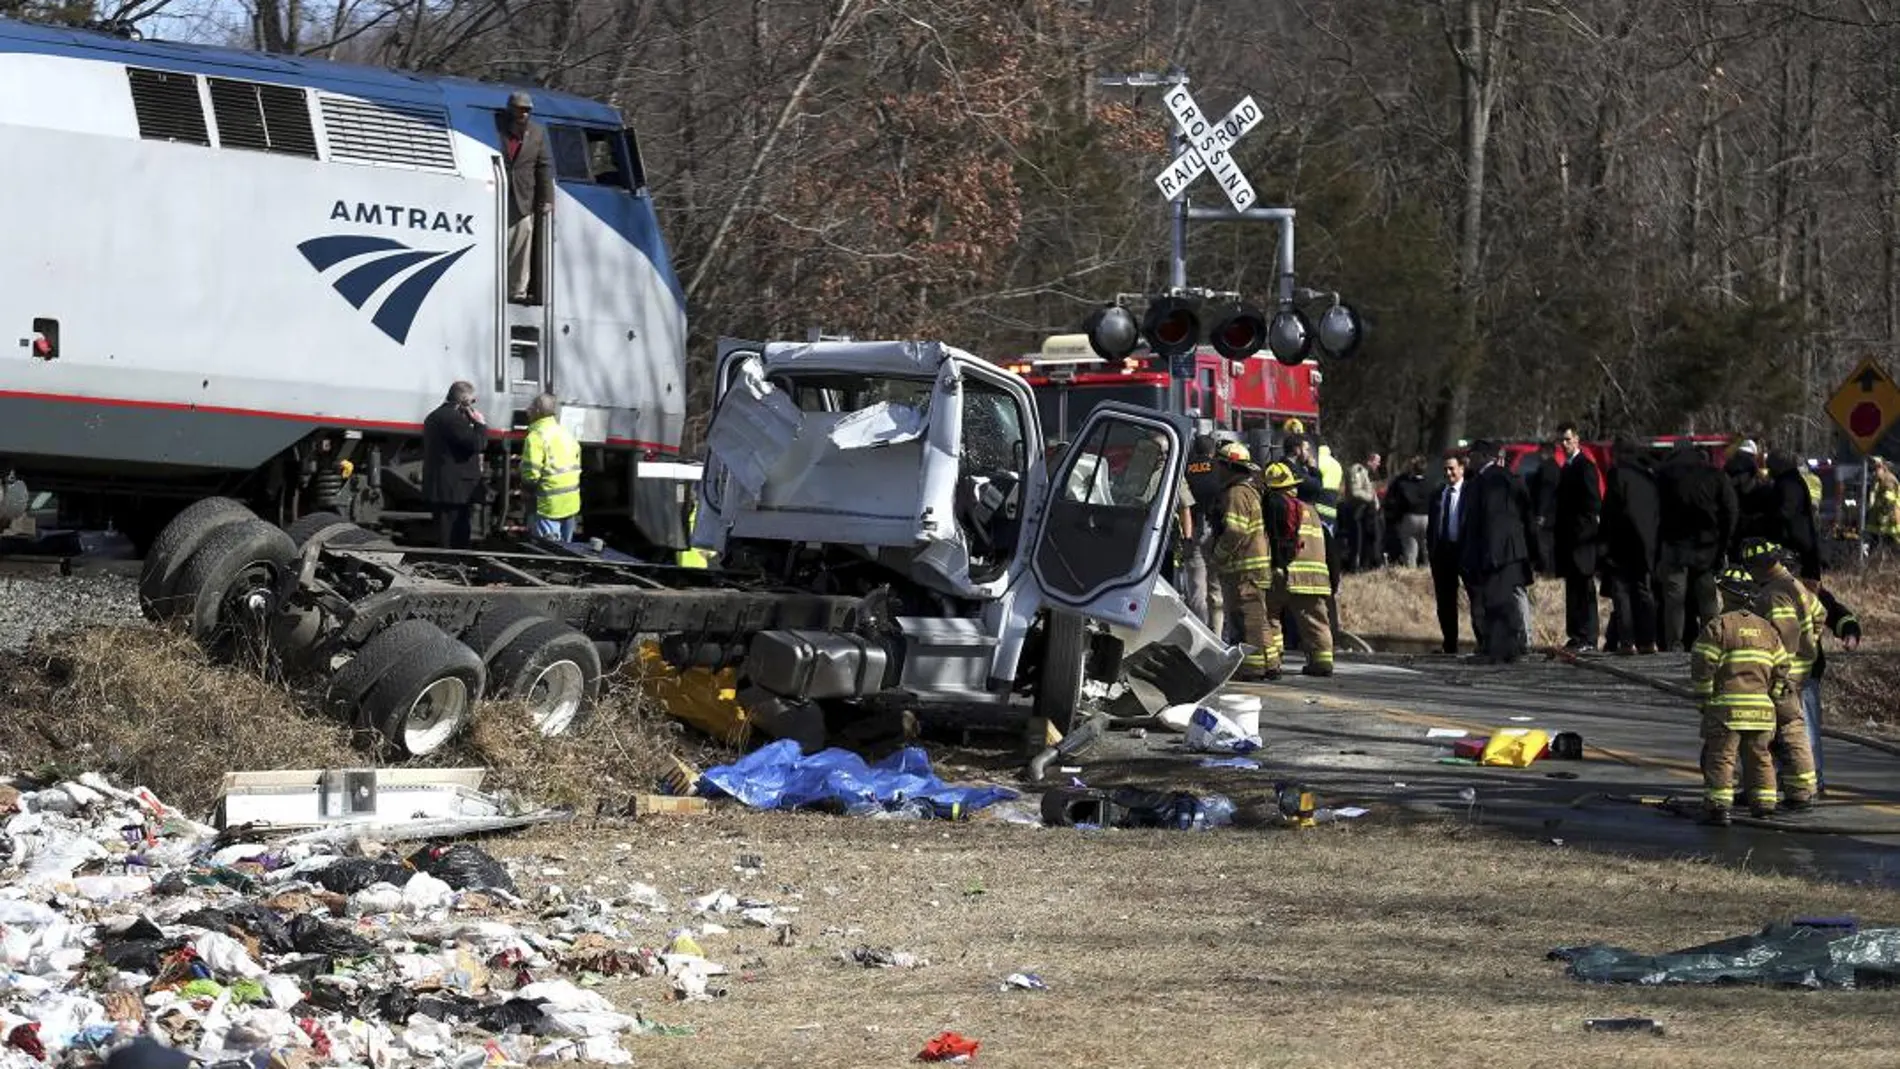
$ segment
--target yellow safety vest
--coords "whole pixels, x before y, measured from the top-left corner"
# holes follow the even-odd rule
[[[581,449],[578,441],[552,416],[538,419],[529,427],[524,442],[520,472],[524,485],[536,491],[536,513],[543,518],[557,520],[576,516],[580,510]]]
[[[1319,521],[1317,510],[1303,502],[1290,502],[1299,504],[1298,546],[1295,557],[1288,565],[1288,593],[1327,596],[1331,594],[1330,578],[1325,555],[1325,532]]]
[[[1869,533],[1891,537],[1900,536],[1900,483],[1895,483],[1889,476],[1876,480],[1872,490],[1870,507],[1866,525]]]
[[[680,550],[676,555],[677,566],[703,569],[709,567],[709,558],[705,552],[689,545],[687,548]],[[697,508],[697,488],[688,491],[693,495],[687,522],[687,536],[690,544],[691,532],[696,524]]]
[[[1821,505],[1824,491],[1822,482],[1817,474],[1811,471],[1803,470],[1801,475],[1808,492],[1812,504],[1817,511]]]

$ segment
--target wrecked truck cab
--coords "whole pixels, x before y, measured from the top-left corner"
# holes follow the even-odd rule
[[[1014,694],[1034,694],[1037,714],[1066,729],[1089,687],[1120,689],[1149,713],[1159,700],[1197,700],[1226,682],[1240,654],[1183,614],[1164,584],[1159,593],[1171,619],[1162,628],[1145,628],[1167,549],[1188,432],[1186,421],[1156,411],[1111,403],[1096,409],[1063,454],[1051,457],[1028,385],[1013,373],[941,342],[758,343],[724,340],[720,346],[716,399],[692,542],[740,568],[781,575],[816,592],[863,595],[888,604],[880,635],[757,635],[744,675],[769,696],[764,717],[817,714],[800,705],[836,699],[900,698],[912,702],[1007,702]],[[1124,653],[1138,666],[1158,659],[1126,644],[1138,637],[1180,645],[1158,678],[1135,683],[1122,674]]]

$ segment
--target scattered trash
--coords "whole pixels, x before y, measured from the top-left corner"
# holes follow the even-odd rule
[[[1219,794],[1200,796],[1185,792],[1161,792],[1132,787],[1103,790],[1079,788],[1056,788],[1043,795],[1041,808],[1043,823],[1053,827],[1099,828],[1110,827],[1130,828],[1156,827],[1186,830],[1224,827],[1233,823],[1235,807],[1231,800]]]
[[[1003,991],[1016,990],[1048,990],[1046,983],[1036,974],[1018,972],[1010,975],[1004,979],[999,989]]]
[[[1512,716],[1507,719],[1513,722],[1531,722],[1536,718],[1525,715],[1520,715],[1518,716]]]
[[[870,766],[860,755],[834,747],[806,757],[795,740],[777,740],[732,764],[709,769],[701,778],[701,793],[722,792],[756,809],[792,809],[813,806],[833,806],[855,815],[896,809],[912,802],[926,803],[932,815],[957,820],[996,802],[1016,798],[1018,792],[998,786],[951,787],[933,774],[927,755],[919,748],[909,746]]]
[[[711,809],[710,799],[702,797],[647,793],[633,795],[625,805],[623,811],[626,815],[636,818],[660,815],[696,815],[709,813]]]
[[[1588,1018],[1583,1021],[1585,1031],[1604,1032],[1623,1032],[1646,1031],[1656,1035],[1663,1035],[1665,1030],[1662,1024],[1651,1018],[1630,1018]]]
[[[849,951],[840,950],[839,955],[844,962],[858,964],[866,968],[889,968],[912,969],[927,967],[930,963],[927,959],[915,954],[888,947],[873,947],[860,945]]]
[[[1145,740],[1148,734],[1146,728],[1134,728],[1129,731],[1129,738],[1136,740]]]
[[[1480,763],[1486,766],[1527,768],[1544,753],[1549,741],[1548,733],[1540,729],[1514,729],[1502,729],[1493,735],[1483,748]]]
[[[1158,726],[1177,733],[1185,733],[1198,706],[1192,702],[1165,707],[1154,717]]]
[[[1315,811],[1314,820],[1320,823],[1326,823],[1357,819],[1369,814],[1370,810],[1366,808],[1349,806],[1337,808],[1322,808]]]
[[[1467,736],[1468,732],[1462,729],[1457,729],[1435,727],[1427,729],[1426,739],[1437,739],[1441,738],[1452,739],[1461,739]]]
[[[1229,758],[1210,758],[1202,758],[1198,763],[1198,767],[1210,769],[1224,768],[1246,770],[1258,770],[1262,767],[1259,762],[1244,758],[1237,757]]]
[[[1583,743],[1580,735],[1572,731],[1560,731],[1553,735],[1549,744],[1547,756],[1553,759],[1564,760],[1583,760]]]
[[[1260,749],[1262,745],[1258,732],[1248,733],[1226,715],[1202,705],[1195,710],[1190,719],[1186,736],[1186,746],[1192,750],[1221,753],[1246,754]]]
[[[945,1031],[929,1041],[918,1055],[917,1060],[931,1062],[965,1062],[974,1058],[980,1045],[979,1041],[969,1039],[955,1032]]]
[[[506,866],[472,843],[434,843],[402,856],[364,839],[346,856],[331,842],[294,834],[260,842],[255,827],[210,828],[185,819],[143,790],[123,791],[92,775],[41,790],[20,792],[0,845],[20,874],[0,901],[0,1036],[0,1064],[80,1064],[137,1034],[158,1041],[147,1064],[265,1065],[523,1065],[565,1060],[628,1065],[623,1036],[692,1034],[626,1013],[589,988],[608,975],[663,977],[678,997],[719,997],[707,980],[727,971],[699,954],[662,954],[638,946],[631,909],[665,910],[657,890],[639,883],[614,901],[543,885],[524,903]],[[411,832],[433,821],[390,821],[410,809],[385,780],[375,784],[380,822],[336,819],[318,832],[354,840],[377,823]],[[278,805],[259,795],[238,798],[238,807]],[[733,909],[770,909],[769,904],[733,899]]]
[[[1797,924],[1769,924],[1759,931],[1655,956],[1598,943],[1552,950],[1546,957],[1568,963],[1566,974],[1577,980],[1602,983],[1671,984],[1723,984],[1750,983],[1775,986],[1851,989],[1900,983],[1900,928],[1865,929]]]

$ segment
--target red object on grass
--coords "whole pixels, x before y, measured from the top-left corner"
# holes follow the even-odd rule
[[[966,1058],[975,1058],[980,1043],[954,1032],[946,1031],[929,1041],[918,1056],[918,1060],[934,1062],[950,1061]]]

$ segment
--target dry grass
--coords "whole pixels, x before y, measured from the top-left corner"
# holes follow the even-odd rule
[[[1659,952],[1801,915],[1851,911],[1870,925],[1900,917],[1900,895],[1815,884],[1698,864],[1630,861],[1448,827],[1335,826],[1305,832],[1091,833],[984,825],[911,824],[723,811],[718,816],[544,831],[489,844],[529,873],[555,864],[567,889],[614,895],[636,879],[656,884],[675,901],[720,887],[797,907],[797,945],[782,948],[756,927],[702,939],[709,954],[738,973],[728,998],[710,1003],[667,1003],[663,980],[614,980],[606,993],[664,1023],[696,1026],[694,1037],[634,1039],[636,1060],[683,1067],[903,1065],[944,1028],[981,1040],[980,1066],[1423,1066],[1592,1064],[1659,1066],[1784,1065],[1794,1060],[1847,1066],[1892,1064],[1900,1055],[1895,993],[1605,987],[1571,981],[1543,955],[1554,947],[1600,940]],[[921,970],[868,970],[838,962],[838,952],[860,944],[896,946],[932,961]],[[1585,1016],[1657,1016],[1670,1028],[1667,1036],[1584,1034]],[[999,992],[998,981],[1016,970],[1040,974],[1049,992]],[[740,854],[763,857],[761,876],[734,872]]]
[[[1428,643],[1435,648],[1440,641],[1431,576],[1428,568],[1387,567],[1371,572],[1342,575],[1339,596],[1341,623],[1346,630],[1370,642],[1375,649],[1382,649],[1381,642]],[[1533,633],[1537,644],[1562,643],[1565,637],[1562,584],[1542,578],[1529,589],[1534,618]],[[1468,648],[1471,643],[1469,616],[1461,599],[1461,640]],[[1602,613],[1606,619],[1610,608],[1605,600]]]
[[[204,816],[215,806],[223,772],[374,766],[389,763],[370,740],[354,738],[346,726],[310,711],[291,691],[245,669],[211,665],[189,639],[154,627],[134,626],[77,630],[46,637],[27,652],[0,662],[0,764],[11,770],[65,774],[95,769],[116,782],[143,784],[186,812]],[[539,802],[586,810],[621,803],[632,793],[651,790],[671,753],[707,758],[682,727],[645,707],[637,679],[616,678],[587,722],[566,736],[548,739],[533,731],[517,707],[486,704],[457,745],[407,765],[489,768],[488,788],[517,791]]]

